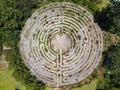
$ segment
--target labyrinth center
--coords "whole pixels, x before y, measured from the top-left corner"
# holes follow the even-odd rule
[[[97,24],[94,22],[94,18],[93,17],[89,12],[80,6],[76,5],[72,3],[64,2],[60,3],[52,3],[44,6],[39,9],[36,10],[33,14],[27,21],[23,30],[21,34],[20,47],[21,54],[24,61],[26,65],[30,70],[31,74],[37,77],[38,80],[41,80],[46,84],[51,87],[60,87],[60,86],[73,84],[79,82],[87,77],[97,66],[101,59],[102,52],[103,46],[103,40],[101,31]]]

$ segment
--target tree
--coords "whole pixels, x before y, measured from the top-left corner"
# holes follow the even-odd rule
[[[24,18],[25,20],[29,17],[30,17],[32,10],[32,9],[38,7],[36,6],[42,2],[42,0],[15,0],[15,6],[16,8],[21,10],[23,13]]]
[[[33,76],[32,76],[30,72],[24,64],[23,59],[22,61],[21,56],[19,52],[19,47],[17,45],[19,41],[20,37],[20,34],[25,21],[28,17],[27,14],[30,15],[28,12],[32,12],[31,11],[35,4],[36,5],[34,1],[38,1],[36,0],[5,0],[0,0],[0,56],[2,53],[2,45],[3,43],[8,46],[9,46],[13,47],[9,50],[5,50],[4,53],[6,57],[6,59],[9,63],[9,65],[10,69],[14,69],[13,76],[18,80],[25,84],[28,90],[44,90],[45,86],[42,82],[40,83],[38,83],[38,80]],[[19,6],[18,7],[18,8],[15,7]],[[19,2],[18,4],[16,3]],[[26,14],[24,13],[26,12]]]
[[[120,88],[120,52],[119,54],[120,50],[120,46],[114,46],[110,47],[110,49],[108,51],[108,55],[111,59],[111,66],[110,64],[111,68],[110,66],[111,77],[110,78],[112,83],[115,87]]]
[[[15,4],[13,0],[0,0],[0,32],[2,35],[2,42],[5,43],[6,43],[6,45],[13,47],[16,42],[17,41],[19,37],[18,36],[18,32],[23,29],[22,28],[22,27],[24,23],[23,16],[22,12],[20,10],[15,8]]]
[[[117,33],[117,35],[120,31],[120,18],[114,18],[112,22],[112,25],[110,27],[110,32],[115,33]]]
[[[2,48],[3,44],[2,46],[2,35],[0,33],[0,56],[1,56],[3,51]]]
[[[101,9],[103,10],[95,15],[95,19],[96,19],[100,27],[104,30],[109,31],[113,33],[118,33],[120,30],[119,31],[120,23],[119,25],[120,21],[120,11],[119,7],[120,9],[120,4],[119,3],[114,5],[111,4],[107,6],[108,7]]]

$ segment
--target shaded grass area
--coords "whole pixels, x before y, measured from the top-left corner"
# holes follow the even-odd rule
[[[94,80],[89,84],[85,85],[81,87],[72,89],[73,90],[96,90],[97,80],[96,78],[95,80]]]
[[[12,77],[12,72],[14,71],[10,70],[4,70],[0,68],[0,90],[13,90],[17,89],[22,90],[26,90],[26,87],[20,83],[21,82],[16,81],[14,77]]]

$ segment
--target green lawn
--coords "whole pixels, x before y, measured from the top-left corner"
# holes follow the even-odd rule
[[[103,0],[103,2],[99,5],[97,6],[101,9],[105,7],[109,4],[110,4],[110,0]]]
[[[95,90],[96,89],[97,79],[93,80],[90,84],[85,85],[81,87],[72,89],[73,90]],[[50,88],[46,86],[46,89],[44,90],[53,90],[53,88]]]
[[[54,90],[54,89],[46,86],[45,90]]]
[[[4,70],[0,69],[0,90],[15,90],[15,88],[19,88],[19,90],[26,90],[25,86],[21,84],[21,83],[17,81],[11,76],[12,72],[12,70]]]
[[[83,86],[79,88],[71,89],[74,90],[96,90],[97,79],[94,80],[89,84]]]

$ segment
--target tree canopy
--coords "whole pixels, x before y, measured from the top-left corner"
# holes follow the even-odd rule
[[[120,11],[119,7],[120,9],[120,4],[119,3],[114,5],[111,4],[109,5],[105,8],[103,8],[103,10],[99,13],[96,15],[96,18],[98,22],[102,29],[107,30],[105,31],[109,31],[113,33],[119,33],[120,31],[119,26],[120,28]]]
[[[112,83],[115,87],[120,88],[120,52],[119,54],[120,50],[120,46],[114,46],[110,47],[110,49],[108,51],[108,56],[111,61],[110,65],[111,63],[110,67],[111,66],[110,68],[111,76],[110,78]]]
[[[18,41],[19,37],[18,36],[20,32],[21,29],[22,31],[23,22],[24,24],[23,19],[23,15],[21,11],[15,8],[15,2],[14,4],[13,0],[0,0],[0,32],[2,36],[2,42],[6,44],[8,46],[12,46],[12,47],[14,46],[16,41]]]
[[[9,61],[9,67],[14,70],[13,75],[14,76],[16,80],[20,81],[25,84],[28,90],[43,90],[45,89],[45,85],[41,82],[37,80],[34,76],[32,76],[30,72],[26,67],[24,64],[23,59],[22,61],[20,54],[19,55],[19,50],[18,43],[19,45],[20,34],[24,25],[24,24],[26,20],[30,15],[28,12],[31,12],[31,10],[33,6],[30,4],[35,4],[31,2],[36,0],[30,0],[32,1],[26,0],[9,0],[0,0],[0,55],[2,55],[3,49],[2,51],[3,43],[6,47],[7,46],[12,48],[9,50],[5,50],[4,53],[6,57],[6,60]],[[18,6],[17,2],[19,2],[19,4]],[[25,13],[26,11],[26,15]],[[21,4],[20,2],[21,1]],[[19,6],[20,5],[22,6]]]

